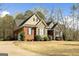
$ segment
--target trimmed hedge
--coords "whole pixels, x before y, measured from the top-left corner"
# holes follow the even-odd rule
[[[49,41],[49,40],[48,36],[42,37],[40,35],[36,35],[35,37],[35,41]]]
[[[41,41],[42,39],[43,38],[39,35],[36,35],[35,37],[35,41]]]
[[[49,41],[49,40],[48,36],[46,36],[42,39],[44,39],[44,41]]]

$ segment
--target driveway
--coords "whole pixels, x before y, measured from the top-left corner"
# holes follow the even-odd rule
[[[14,45],[13,42],[14,41],[0,41],[0,53],[8,53],[9,56],[40,56],[41,54],[36,53],[26,50],[23,49]]]

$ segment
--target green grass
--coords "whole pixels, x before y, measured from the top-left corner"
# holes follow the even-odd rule
[[[15,44],[15,45],[20,47],[26,50],[27,50],[38,53],[45,55],[56,56],[60,56],[58,55],[63,56],[70,56],[74,55],[75,56],[79,56],[79,42],[75,41],[26,41],[28,42],[24,41],[19,41],[21,42],[18,41],[13,43]]]

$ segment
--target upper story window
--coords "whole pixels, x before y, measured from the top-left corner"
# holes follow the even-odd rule
[[[35,21],[35,18],[33,18],[33,21]]]
[[[34,19],[32,20],[37,22],[38,20],[38,18],[32,18]]]

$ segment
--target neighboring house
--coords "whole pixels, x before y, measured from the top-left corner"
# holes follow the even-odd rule
[[[38,35],[42,36],[42,37],[47,35],[47,28],[46,30],[47,26],[47,25],[45,21],[43,20],[45,19],[40,18],[38,14],[34,14],[30,16],[24,20],[20,19],[22,20],[15,20],[17,26],[15,32],[14,32],[16,37],[18,37],[18,40],[22,40],[23,39],[27,41],[28,40],[29,41],[30,39],[30,41],[34,40],[35,36]],[[24,36],[24,37],[23,38],[23,36]]]
[[[49,22],[47,22],[48,28],[48,34],[49,38],[54,40],[59,39],[61,39],[62,41],[63,37],[63,25],[59,24],[60,23],[55,23],[51,21]]]

